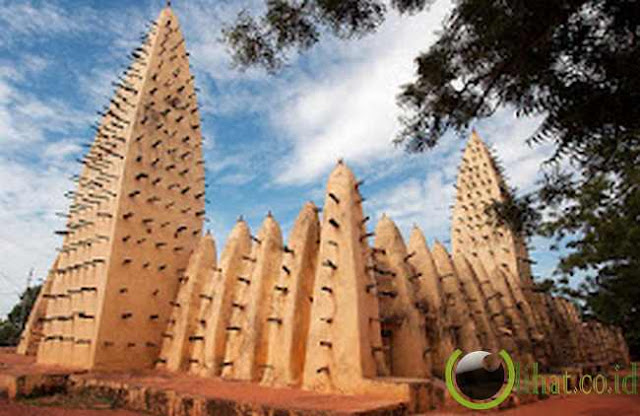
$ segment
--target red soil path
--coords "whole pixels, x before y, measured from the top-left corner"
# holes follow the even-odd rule
[[[369,410],[397,406],[397,401],[378,397],[366,396],[351,396],[320,394],[299,389],[285,388],[269,388],[253,383],[234,381],[225,381],[215,378],[204,378],[178,373],[168,373],[156,371],[140,371],[133,373],[92,373],[75,376],[79,378],[85,378],[92,380],[110,381],[163,390],[170,390],[182,393],[187,393],[240,403],[251,403],[270,406],[277,408],[300,409],[318,411],[332,411],[348,413],[363,412]]]
[[[15,375],[35,373],[39,374],[72,372],[71,371],[62,367],[48,365],[46,366],[35,363],[35,357],[15,354],[15,348],[0,347],[0,375]]]
[[[479,412],[465,413],[469,415],[498,416],[625,416],[635,416],[640,415],[640,396],[574,396],[565,398],[555,398],[501,412]],[[94,410],[68,409],[49,407],[38,407],[0,400],[0,416],[140,416],[144,414],[120,410]],[[435,412],[432,416],[454,415]]]
[[[640,415],[640,396],[629,396],[617,395],[615,396],[581,395],[579,396],[559,397],[553,398],[528,405],[524,405],[507,411],[497,413],[501,416],[600,416],[627,416]]]
[[[504,411],[468,411],[461,408],[451,412],[438,412],[424,415],[435,416],[481,416],[596,416],[640,416],[640,396],[618,395],[574,395],[576,396],[554,397],[530,404],[526,404]]]
[[[298,389],[291,389],[285,388],[277,389],[264,387],[254,383],[223,381],[219,379],[197,377],[180,373],[167,373],[150,370],[143,370],[129,373],[98,373],[76,374],[76,377],[107,381],[122,382],[134,385],[170,390],[243,403],[257,403],[282,408],[303,409],[320,411],[327,410],[349,412],[357,412],[397,405],[396,401],[377,397],[361,396],[322,395]],[[48,373],[52,374],[73,372],[72,370],[51,366],[44,366],[36,364],[33,357],[27,357],[13,354],[11,350],[0,349],[0,387],[1,387],[3,375],[40,374]]]
[[[0,400],[0,416],[143,416],[143,414],[122,410],[97,410],[71,409],[48,407],[30,406],[19,403]]]

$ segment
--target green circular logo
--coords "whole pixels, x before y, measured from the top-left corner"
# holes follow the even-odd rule
[[[445,370],[446,385],[451,396],[459,403],[468,408],[475,410],[484,410],[494,408],[504,401],[512,391],[515,381],[515,369],[512,359],[506,351],[502,350],[497,354],[493,354],[483,351],[470,352],[460,359],[462,351],[457,348],[448,359]],[[507,375],[505,380],[505,371]]]

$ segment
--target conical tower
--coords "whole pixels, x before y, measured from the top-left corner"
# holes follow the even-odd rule
[[[282,237],[279,225],[270,213],[265,219],[258,234],[255,238],[252,252],[250,256],[244,258],[243,274],[238,277],[235,283],[235,298],[228,328],[225,351],[225,357],[222,370],[222,377],[235,380],[257,381],[262,378],[267,361],[268,347],[269,325],[281,325],[281,318],[269,316],[274,289],[282,264],[283,246]]]
[[[414,225],[408,245],[408,249],[411,255],[407,260],[414,268],[417,273],[410,279],[416,281],[418,287],[416,295],[417,303],[425,316],[426,328],[428,343],[431,348],[432,374],[444,379],[446,361],[456,347],[450,323],[450,319],[447,312],[448,308],[448,302],[445,298],[445,292],[435,264],[424,235],[418,227]]]
[[[312,299],[320,238],[320,227],[317,207],[309,201],[301,211],[293,227],[283,254],[283,262],[278,281],[273,288],[273,294],[270,317],[274,323],[269,327],[269,344],[267,360],[262,383],[268,385],[297,386],[301,385],[306,353],[306,343],[309,330]]]
[[[204,212],[204,169],[201,152],[200,120],[193,77],[190,73],[184,39],[173,11],[167,6],[152,25],[141,46],[133,50],[131,63],[115,85],[117,90],[104,111],[90,150],[82,160],[82,172],[76,177],[77,189],[68,193],[72,200],[67,216],[67,229],[60,232],[64,237],[59,259],[54,269],[44,320],[44,336],[38,348],[38,362],[85,368],[125,369],[151,367],[158,356],[162,340],[161,335],[171,314],[176,293],[190,255],[201,237]]]
[[[380,296],[379,303],[381,332],[385,346],[385,355],[392,376],[427,378],[431,375],[431,347],[428,342],[424,316],[417,307],[418,296],[417,273],[414,267],[408,261],[413,255],[409,255],[399,230],[393,221],[384,214],[375,229],[375,246],[373,271],[377,291]]]
[[[195,344],[191,352],[190,363],[190,372],[206,376],[217,376],[221,374],[225,351],[226,339],[233,308],[241,307],[234,300],[237,279],[244,274],[246,258],[250,258],[251,250],[251,233],[245,220],[239,219],[229,236],[217,269],[213,272],[213,277],[207,281],[200,296],[198,319],[199,325],[195,333],[196,338],[203,340]]]
[[[364,391],[369,380],[382,372],[376,355],[383,355],[383,349],[380,331],[378,297],[387,295],[376,290],[376,285],[367,272],[367,260],[369,252],[367,240],[370,235],[366,231],[358,184],[351,170],[341,160],[331,174],[327,186],[321,230],[318,263],[315,277],[303,379],[303,387],[310,390],[351,393]]]
[[[467,302],[474,321],[481,347],[483,350],[494,351],[498,351],[498,340],[495,332],[497,328],[493,326],[490,320],[490,313],[488,313],[487,296],[482,290],[478,277],[475,273],[466,259],[460,256],[454,256],[452,260],[458,277],[467,296]]]

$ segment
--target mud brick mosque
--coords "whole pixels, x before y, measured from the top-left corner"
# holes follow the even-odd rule
[[[429,246],[421,230],[415,227],[406,241],[390,217],[382,216],[374,226],[363,211],[358,181],[345,163],[339,161],[328,179],[322,211],[311,203],[304,204],[289,236],[285,239],[275,218],[268,215],[256,233],[240,218],[218,257],[214,236],[203,232],[205,209],[205,176],[199,115],[194,78],[190,73],[186,45],[173,11],[168,6],[160,13],[116,87],[76,181],[60,249],[34,307],[18,348],[21,354],[37,355],[37,362],[74,368],[112,371],[156,368],[166,371],[342,394],[365,393],[401,394],[404,379],[442,378],[446,360],[454,349],[497,351],[504,348],[521,363],[537,362],[548,371],[577,367],[600,368],[630,362],[621,330],[595,321],[583,322],[573,302],[538,291],[532,279],[525,240],[504,227],[489,224],[484,206],[507,196],[507,187],[489,150],[476,133],[470,137],[459,167],[451,234],[451,254],[439,241]]]

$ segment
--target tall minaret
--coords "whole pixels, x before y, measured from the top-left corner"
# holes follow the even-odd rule
[[[490,224],[490,219],[485,212],[486,207],[495,201],[504,201],[509,195],[509,190],[495,161],[488,148],[474,131],[466,146],[458,173],[456,202],[453,213],[451,242],[453,253],[463,252],[470,258],[479,256],[484,248],[488,248],[494,260],[502,267],[521,279],[523,284],[529,285],[531,281],[530,263],[525,242],[522,236],[516,234],[506,227],[497,227]]]
[[[46,294],[43,333],[38,349],[38,362],[85,368],[125,369],[151,367],[158,356],[162,341],[162,335],[175,304],[176,291],[186,269],[189,258],[201,237],[204,214],[204,163],[202,159],[200,121],[193,77],[190,73],[185,43],[174,12],[167,6],[152,25],[141,46],[132,51],[132,62],[115,84],[114,96],[101,114],[102,118],[89,151],[81,161],[83,169],[76,179],[76,189],[67,193],[72,199],[67,216],[67,229],[60,232],[64,238],[59,258],[52,272],[50,289]]]
[[[537,352],[536,357],[541,361],[550,354],[549,345],[542,345],[544,337],[549,331],[548,316],[540,295],[534,292],[529,255],[524,238],[507,227],[493,224],[485,209],[495,201],[504,201],[510,197],[509,190],[493,156],[478,134],[474,131],[466,146],[458,173],[456,201],[453,212],[451,241],[454,255],[462,255],[472,263],[479,262],[489,271],[493,279],[505,279],[510,293],[502,296],[510,295],[527,324],[529,337]]]

